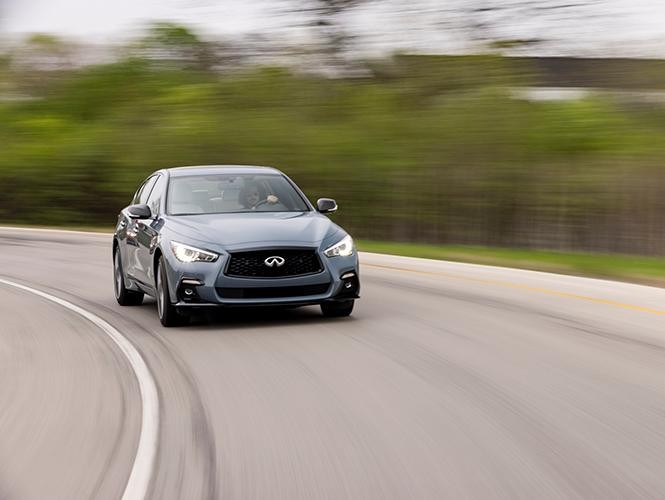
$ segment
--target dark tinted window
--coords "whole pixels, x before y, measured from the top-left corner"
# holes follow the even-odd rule
[[[153,215],[156,215],[160,213],[161,200],[163,199],[165,193],[166,183],[166,177],[163,175],[158,175],[156,182],[148,199],[147,203],[150,207]]]

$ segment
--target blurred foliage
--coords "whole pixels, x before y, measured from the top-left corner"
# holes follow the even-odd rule
[[[174,67],[190,69],[209,70],[213,68],[215,61],[215,52],[213,44],[204,41],[187,28],[176,24],[165,22],[159,22],[151,26],[146,36],[135,46],[136,56],[152,60],[153,62],[160,61],[167,67]]]
[[[515,99],[510,90],[538,80],[538,72],[526,60],[487,56],[398,56],[370,63],[361,78],[329,78],[276,67],[239,67],[221,73],[205,43],[174,25],[157,25],[128,57],[113,63],[93,66],[48,66],[0,63],[0,187],[0,221],[51,224],[93,225],[111,223],[142,179],[154,170],[168,166],[206,164],[256,164],[278,166],[300,184],[312,200],[325,195],[337,198],[342,210],[333,217],[359,237],[370,239],[658,254],[665,250],[665,107],[638,105],[600,96],[577,101],[537,102]]]

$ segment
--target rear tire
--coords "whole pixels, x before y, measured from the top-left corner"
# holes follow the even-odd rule
[[[144,293],[127,289],[125,286],[125,280],[120,253],[120,249],[116,248],[114,255],[114,291],[117,302],[122,306],[133,306],[142,304],[144,296]]]
[[[354,307],[354,300],[347,300],[349,301],[337,302],[327,302],[321,303],[321,309],[323,316],[328,317],[345,317],[349,316],[352,312]]]
[[[158,314],[161,324],[165,327],[172,327],[184,324],[186,318],[179,314],[176,307],[171,303],[168,284],[168,278],[164,262],[164,258],[160,257],[156,274],[156,295]]]

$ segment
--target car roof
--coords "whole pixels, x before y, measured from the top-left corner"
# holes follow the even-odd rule
[[[204,165],[200,166],[188,166],[163,169],[168,172],[170,176],[176,177],[193,175],[220,174],[224,173],[229,174],[283,174],[279,170],[271,167],[243,165]]]

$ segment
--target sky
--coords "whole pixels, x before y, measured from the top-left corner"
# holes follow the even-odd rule
[[[15,33],[36,32],[52,32],[84,37],[95,37],[121,34],[151,20],[158,19],[168,19],[192,22],[229,34],[251,31],[265,24],[262,14],[262,1],[228,0],[214,1],[188,0],[0,0],[5,3],[4,30]]]
[[[0,30],[13,36],[34,32],[51,32],[74,38],[104,41],[130,36],[151,20],[170,20],[191,25],[206,35],[231,37],[251,33],[277,34],[297,40],[307,35],[305,30],[285,29],[303,20],[296,15],[287,15],[277,7],[279,0],[0,0]],[[581,0],[575,3],[584,4],[570,15],[555,18],[550,14],[537,15],[517,9],[493,30],[496,36],[504,38],[545,38],[553,41],[537,49],[545,54],[616,56],[665,57],[665,0]],[[469,49],[458,29],[469,21],[459,14],[472,5],[523,4],[526,0],[376,0],[367,7],[359,9],[347,17],[348,24],[364,45],[379,50],[412,49],[427,52],[462,52]],[[440,12],[449,8],[447,15]]]

